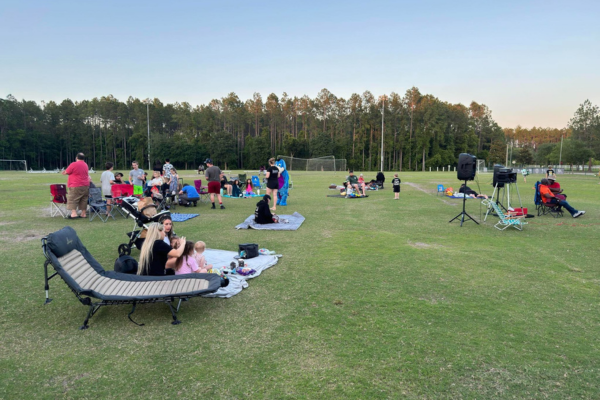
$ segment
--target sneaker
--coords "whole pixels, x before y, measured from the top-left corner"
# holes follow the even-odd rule
[[[573,215],[573,218],[577,218],[582,215],[586,213],[585,211],[579,211]]]
[[[222,205],[220,205],[220,209],[224,209],[226,208]]]
[[[215,204],[212,204],[211,209],[216,209]]]

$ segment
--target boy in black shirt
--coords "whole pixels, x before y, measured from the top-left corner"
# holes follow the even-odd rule
[[[395,174],[393,180],[392,179],[393,190],[395,197],[396,200],[399,199],[400,187],[401,180],[400,179],[398,176],[398,174]]]

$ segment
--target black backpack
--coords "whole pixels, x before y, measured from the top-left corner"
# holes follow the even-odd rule
[[[138,262],[132,257],[128,255],[120,255],[116,260],[114,266],[114,271],[127,274],[136,274],[138,269]]]

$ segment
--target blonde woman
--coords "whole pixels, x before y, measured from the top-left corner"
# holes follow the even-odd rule
[[[177,249],[174,249],[169,245],[164,242],[165,229],[162,223],[152,223],[149,227],[144,243],[141,249],[140,257],[137,274],[142,275],[160,276],[165,275],[165,272],[168,260],[173,264],[177,258],[183,254],[185,246],[181,246]],[[181,241],[185,244],[185,237],[181,237]]]
[[[278,178],[280,173],[283,169],[276,166],[275,163],[275,158],[271,158],[269,161],[269,166],[266,170],[267,187],[266,192],[271,198],[273,202],[273,207],[270,209],[274,211],[276,210],[277,197],[277,193],[279,188],[279,182]]]

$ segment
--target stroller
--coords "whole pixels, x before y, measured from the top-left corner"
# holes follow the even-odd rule
[[[147,224],[160,221],[165,215],[170,215],[170,211],[163,211],[151,217],[148,217],[142,213],[146,208],[157,207],[155,204],[151,204],[143,209],[138,211],[137,206],[138,199],[134,197],[123,198],[122,209],[126,216],[130,217],[135,220],[133,231],[126,233],[129,239],[128,243],[123,243],[119,245],[118,250],[119,256],[126,255],[130,255],[133,248],[141,249],[144,240],[141,236],[144,229],[148,229]],[[137,226],[141,229],[136,230]]]

